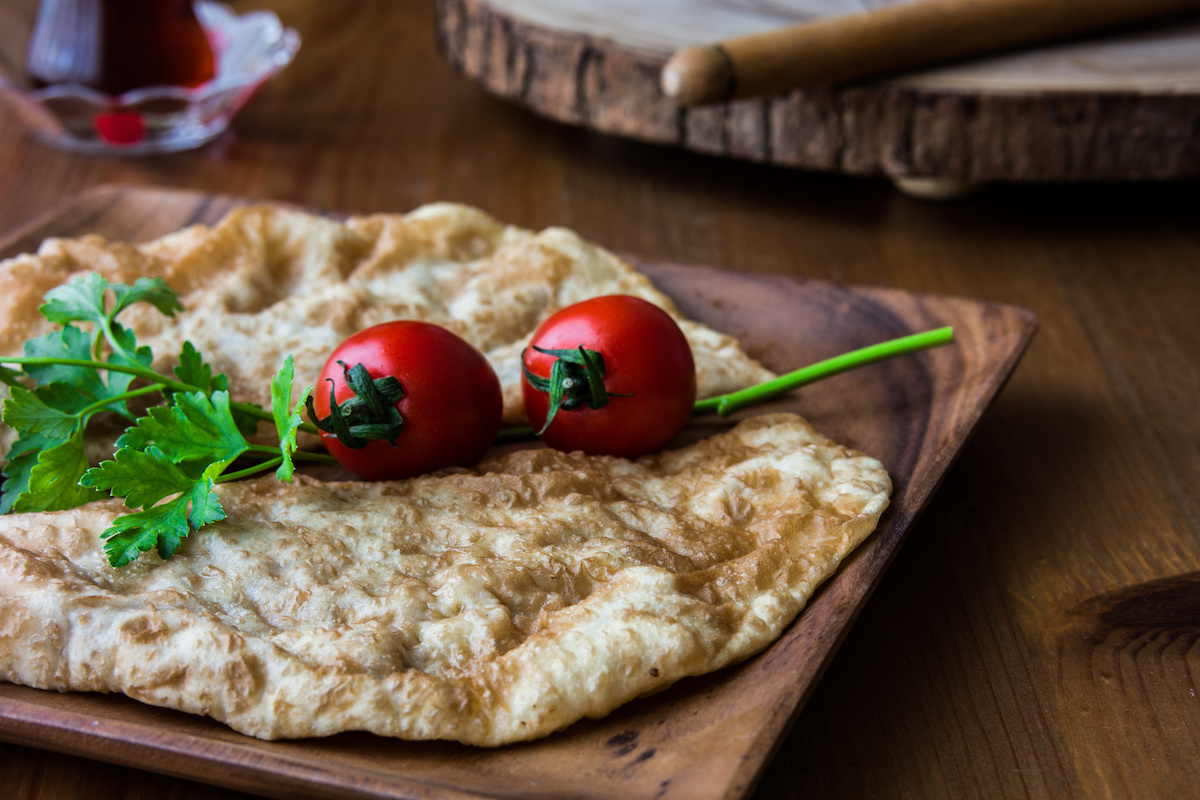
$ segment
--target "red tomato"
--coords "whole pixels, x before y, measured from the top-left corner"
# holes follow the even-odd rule
[[[330,414],[330,386],[339,406],[356,395],[346,381],[346,368],[362,363],[372,380],[394,375],[404,393],[394,405],[403,421],[394,439],[375,439],[359,450],[343,444],[333,432],[321,434],[330,453],[347,469],[368,480],[411,477],[451,466],[472,466],[491,448],[501,423],[503,404],[500,384],[490,364],[479,351],[450,331],[431,323],[405,320],[379,324],[349,337],[330,356],[313,391],[313,410],[319,420]]]
[[[681,432],[691,415],[696,396],[696,373],[690,346],[675,321],[660,308],[640,298],[624,295],[610,295],[583,301],[560,310],[540,325],[523,357],[527,373],[522,385],[526,413],[535,430],[541,430],[550,411],[550,394],[533,385],[528,375],[550,380],[555,362],[565,359],[533,349],[578,351],[579,346],[602,355],[604,370],[602,383],[608,396],[606,405],[590,407],[583,366],[573,365],[558,368],[572,375],[571,399],[558,409],[540,436],[547,445],[561,450],[634,457],[662,449]]]

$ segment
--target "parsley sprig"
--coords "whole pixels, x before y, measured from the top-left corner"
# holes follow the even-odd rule
[[[3,421],[19,433],[3,469],[0,512],[64,510],[107,496],[122,497],[130,510],[102,533],[110,563],[119,568],[151,549],[168,559],[188,534],[225,516],[214,485],[273,468],[280,480],[291,481],[296,459],[330,461],[329,456],[297,450],[297,431],[316,429],[300,419],[308,389],[294,405],[291,398],[294,369],[290,355],[271,383],[272,409],[230,401],[227,376],[215,373],[189,341],[184,343],[171,377],[152,370],[153,354],[116,318],[133,304],[148,303],[168,317],[183,309],[176,292],[159,278],[140,278],[131,285],[111,283],[94,273],[50,290],[39,312],[59,328],[25,343],[23,357],[2,357],[0,368],[0,380],[11,387],[3,406]],[[120,419],[125,425],[111,458],[93,467],[85,450],[87,427],[99,415]],[[263,420],[274,423],[281,442],[272,448],[248,440]],[[139,415],[129,403],[157,395],[161,399]]]

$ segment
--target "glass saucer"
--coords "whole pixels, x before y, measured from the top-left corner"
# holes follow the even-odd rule
[[[257,10],[239,16],[225,4],[202,0],[195,5],[196,15],[208,35],[216,57],[216,76],[211,80],[195,88],[168,86],[147,87],[112,96],[81,86],[68,84],[32,89],[12,76],[0,73],[0,94],[35,136],[58,147],[82,152],[137,155],[181,151],[205,145],[224,132],[232,119],[259,87],[290,63],[301,44],[297,31],[284,27],[275,13]]]

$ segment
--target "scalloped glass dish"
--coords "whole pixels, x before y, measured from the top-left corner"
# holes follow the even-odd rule
[[[144,87],[114,97],[79,85],[57,85],[34,90],[0,73],[0,93],[31,132],[42,140],[59,147],[82,152],[137,155],[180,151],[199,147],[217,138],[259,87],[290,63],[301,44],[297,31],[284,27],[276,15],[262,10],[239,15],[222,3],[201,0],[195,4],[195,12],[211,43],[216,57],[216,76],[211,80],[194,88],[167,86]]]

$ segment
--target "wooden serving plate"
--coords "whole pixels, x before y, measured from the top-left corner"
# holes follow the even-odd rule
[[[1161,180],[1200,176],[1200,20],[1165,23],[1130,32],[983,58],[892,78],[698,108],[681,108],[659,91],[659,73],[670,55],[681,48],[910,0],[680,0],[595,3],[585,0],[436,0],[439,47],[453,67],[491,92],[550,118],[625,137],[770,164],[854,175],[884,175],[911,189],[964,187],[980,182]]]
[[[829,378],[769,407],[799,411],[832,437],[881,458],[894,478],[895,495],[878,531],[850,556],[773,646],[739,666],[680,682],[664,692],[632,702],[603,719],[584,721],[543,740],[491,750],[449,743],[416,743],[351,733],[320,739],[267,742],[244,736],[212,720],[149,706],[115,695],[49,692],[0,683],[0,739],[165,773],[277,798],[553,798],[739,798],[750,792],[778,742],[796,718],[837,647],[981,416],[1018,362],[1036,326],[1033,314],[1013,307],[879,289],[797,281],[677,264],[645,263],[642,267],[689,315],[741,338],[751,352],[779,372],[875,342],[944,325],[955,326],[957,344]],[[212,223],[241,201],[233,198],[113,187],[95,191],[0,243],[0,258],[34,250],[44,237],[96,233],[130,242],[150,239],[192,223]],[[697,436],[728,423],[699,419],[689,435]]]

